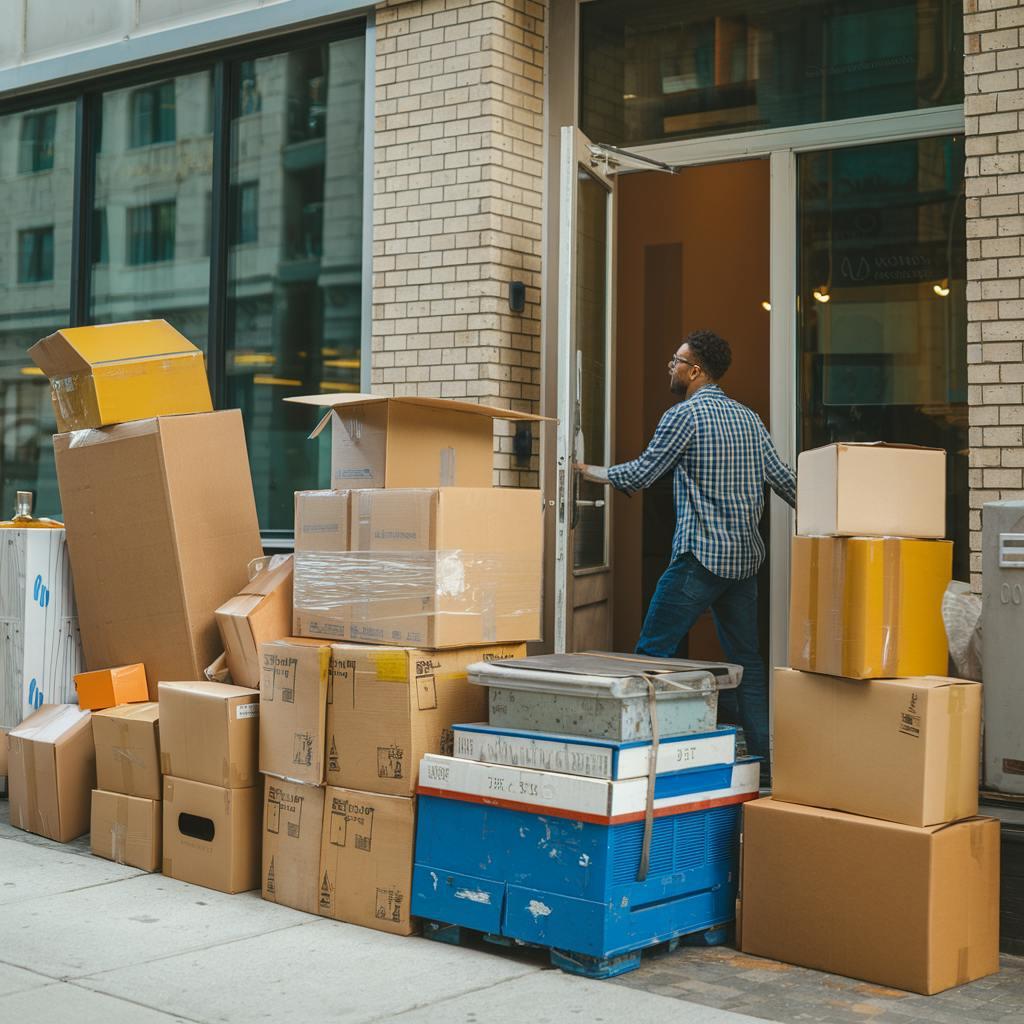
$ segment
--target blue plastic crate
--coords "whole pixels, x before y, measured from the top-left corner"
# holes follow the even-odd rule
[[[614,957],[732,921],[738,876],[739,804],[665,815],[654,819],[649,873],[645,882],[636,882],[644,828],[643,821],[607,825],[424,794],[420,797],[411,913],[421,917],[490,934],[599,958]]]

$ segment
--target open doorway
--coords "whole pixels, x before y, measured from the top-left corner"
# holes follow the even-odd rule
[[[664,411],[677,399],[668,390],[667,362],[685,334],[700,327],[713,330],[731,343],[734,363],[721,383],[726,393],[754,409],[770,429],[770,283],[769,161],[763,158],[682,169],[676,176],[655,172],[625,174],[618,178],[615,429],[614,462],[625,462],[640,454]],[[675,520],[671,475],[634,497],[614,494],[615,586],[613,624],[615,650],[632,650],[659,576],[669,563]],[[704,616],[681,647],[679,655],[716,660],[723,658],[709,614]],[[768,663],[770,610],[768,561],[759,574],[761,652]],[[767,549],[767,524],[761,526]]]

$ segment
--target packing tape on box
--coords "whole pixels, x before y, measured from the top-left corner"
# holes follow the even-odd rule
[[[113,822],[110,829],[112,858],[115,862],[122,865],[126,863],[127,837],[127,828],[126,824],[119,822]]]
[[[949,686],[948,701],[947,751],[945,786],[944,819],[948,821],[953,820],[957,814],[957,805],[960,792],[960,779],[963,766],[962,761],[962,751],[966,712],[966,688],[958,685]]]
[[[452,447],[447,447],[440,450],[440,465],[439,469],[440,479],[440,486],[456,486],[456,450]]]
[[[136,765],[142,766],[143,761],[130,747],[114,746],[111,752],[119,764],[122,782],[125,788],[125,792],[134,792],[135,786],[134,770]]]

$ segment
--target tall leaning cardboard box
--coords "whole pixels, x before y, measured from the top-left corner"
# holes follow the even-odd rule
[[[247,584],[249,562],[262,552],[241,413],[230,411],[156,418],[54,436],[54,449],[87,669],[144,662],[152,700],[159,680],[202,679],[204,669],[221,651],[215,610]]]

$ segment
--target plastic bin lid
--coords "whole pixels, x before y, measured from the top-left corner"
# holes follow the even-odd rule
[[[740,683],[743,669],[735,664],[677,659],[666,659],[607,652],[585,652],[569,654],[549,654],[516,659],[473,663],[467,669],[468,679],[477,685],[610,699],[647,695],[647,678],[653,676],[656,690],[662,699],[696,697],[718,690],[736,688]]]

